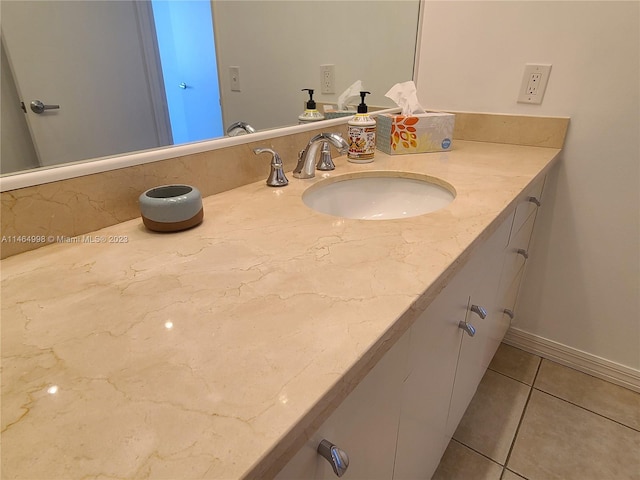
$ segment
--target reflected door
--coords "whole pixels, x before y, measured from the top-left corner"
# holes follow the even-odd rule
[[[224,136],[223,129],[212,14],[210,2],[200,0],[192,1],[186,0],[180,1],[152,0],[152,7],[164,82],[174,144],[185,143]]]
[[[162,146],[171,142],[164,99],[155,97],[151,88],[153,71],[148,66],[141,40],[150,33],[141,30],[139,6],[133,1],[29,1],[25,2],[2,2],[2,35],[20,98],[25,106],[27,122],[41,166],[46,166]],[[36,114],[29,106],[35,100],[47,105],[59,105],[59,109],[48,109]]]

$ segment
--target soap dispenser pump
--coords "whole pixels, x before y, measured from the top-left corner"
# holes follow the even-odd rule
[[[376,122],[368,113],[368,108],[365,102],[365,96],[371,92],[366,91],[360,91],[361,101],[357,108],[357,113],[352,119],[348,121],[348,130],[349,148],[347,156],[348,161],[355,163],[369,163],[373,161],[376,143]]]
[[[304,124],[323,120],[326,118],[316,109],[316,103],[313,98],[314,89],[303,89],[300,91],[308,91],[309,95],[309,99],[306,103],[306,108],[304,112],[298,117],[300,124]]]

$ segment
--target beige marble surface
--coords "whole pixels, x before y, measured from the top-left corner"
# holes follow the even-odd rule
[[[3,237],[32,236],[45,241],[3,241],[0,245],[0,259],[51,244],[50,237],[79,235],[135,218],[138,214],[137,199],[142,192],[155,186],[172,183],[186,183],[198,187],[205,197],[267,178],[270,163],[267,155],[256,157],[252,148],[269,147],[278,150],[286,169],[292,170],[297,160],[297,154],[314,134],[329,130],[346,136],[346,118],[345,124],[277,137],[265,140],[134,166],[2,192],[0,196],[0,227]],[[454,141],[467,140],[558,148],[562,147],[569,123],[567,117],[546,117],[466,112],[454,112],[456,116]]]
[[[45,479],[94,478],[265,478],[272,475],[390,347],[481,242],[506,217],[524,188],[550,168],[559,149],[458,141],[450,152],[390,157],[376,151],[375,163],[354,166],[339,158],[332,176],[371,170],[398,170],[435,176],[454,186],[457,198],[443,210],[410,219],[378,221],[345,220],[313,212],[300,201],[303,190],[324,179],[300,180],[290,177],[290,186],[278,189],[265,187],[264,180],[204,198],[205,220],[199,228],[175,234],[156,234],[145,230],[139,217],[80,237],[72,243],[57,243],[2,260],[2,478]]]

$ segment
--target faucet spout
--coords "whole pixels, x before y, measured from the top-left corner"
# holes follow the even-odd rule
[[[293,172],[293,177],[304,179],[315,177],[315,160],[320,144],[324,142],[329,142],[337,148],[341,154],[347,153],[349,146],[348,142],[338,134],[334,133],[320,133],[312,138],[302,152],[300,152],[297,165]]]

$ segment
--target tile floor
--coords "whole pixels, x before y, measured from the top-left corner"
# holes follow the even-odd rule
[[[640,394],[574,370],[502,343],[449,445],[432,480],[628,480],[640,480]]]

